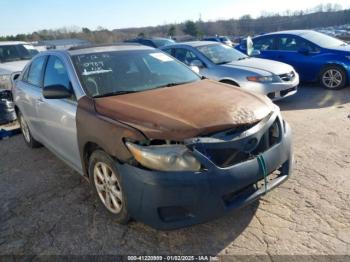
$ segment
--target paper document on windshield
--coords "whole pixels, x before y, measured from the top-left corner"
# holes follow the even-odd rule
[[[149,55],[163,62],[167,62],[172,61],[174,60],[170,57],[162,53],[152,53]]]

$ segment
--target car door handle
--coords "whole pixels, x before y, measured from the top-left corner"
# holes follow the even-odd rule
[[[38,98],[37,100],[37,104],[41,104],[44,103],[43,99],[42,98]]]

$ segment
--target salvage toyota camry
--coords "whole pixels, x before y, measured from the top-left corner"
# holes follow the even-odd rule
[[[89,180],[99,200],[118,223],[126,223],[131,217],[159,229],[172,229],[208,221],[230,212],[255,200],[288,179],[292,168],[291,131],[289,125],[282,119],[279,109],[267,97],[245,91],[236,87],[201,78],[188,67],[160,51],[149,47],[130,44],[77,48],[66,51],[49,51],[39,54],[28,64],[16,83],[13,92],[16,108],[25,142],[31,147],[45,146],[78,172]]]

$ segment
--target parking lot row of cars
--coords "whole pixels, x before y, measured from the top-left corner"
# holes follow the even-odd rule
[[[249,89],[261,93],[267,94],[271,99],[276,100],[295,93],[298,77],[304,82],[319,81],[325,87],[331,89],[340,89],[347,85],[350,78],[350,46],[345,42],[318,32],[307,30],[297,30],[279,32],[261,35],[253,38],[253,47],[255,51],[247,56],[247,41],[243,40],[235,49],[227,48],[233,46],[229,39],[223,36],[207,37],[200,41],[177,43],[173,40],[164,38],[141,38],[125,40],[129,43],[136,43],[162,49],[207,77],[218,81],[222,81]],[[0,89],[10,89],[13,79],[23,68],[26,63],[39,52],[32,45],[22,42],[0,42]],[[268,60],[283,62],[278,64]],[[259,60],[252,57],[252,56],[266,60]],[[293,69],[282,64],[289,64]],[[271,84],[268,88],[260,87]]]
[[[29,147],[35,148],[43,145],[89,181],[99,201],[118,223],[126,223],[132,218],[161,229],[172,229],[209,221],[250,203],[286,181],[292,172],[293,160],[291,145],[291,129],[283,119],[278,108],[270,99],[280,99],[295,93],[299,80],[298,74],[292,66],[279,62],[250,57],[231,47],[216,42],[198,41],[164,46],[160,49],[131,43],[102,46],[86,46],[62,50],[50,50],[36,55],[24,68],[22,74],[10,77],[15,110],[19,120],[24,140]]]

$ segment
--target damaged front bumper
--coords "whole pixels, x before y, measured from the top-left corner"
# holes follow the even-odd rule
[[[287,180],[291,173],[293,161],[291,143],[291,130],[288,124],[282,121],[279,112],[274,112],[258,124],[238,134],[229,131],[208,137],[190,139],[184,143],[192,150],[203,166],[202,172],[169,172],[153,171],[140,168],[127,164],[116,164],[122,179],[122,186],[125,194],[129,213],[134,218],[158,229],[173,229],[205,222],[217,218],[234,210],[250,203]],[[257,156],[265,160],[268,176],[263,172]],[[233,153],[224,160],[214,155],[223,155],[219,152],[229,152]],[[261,185],[261,181],[269,181],[266,185]]]

